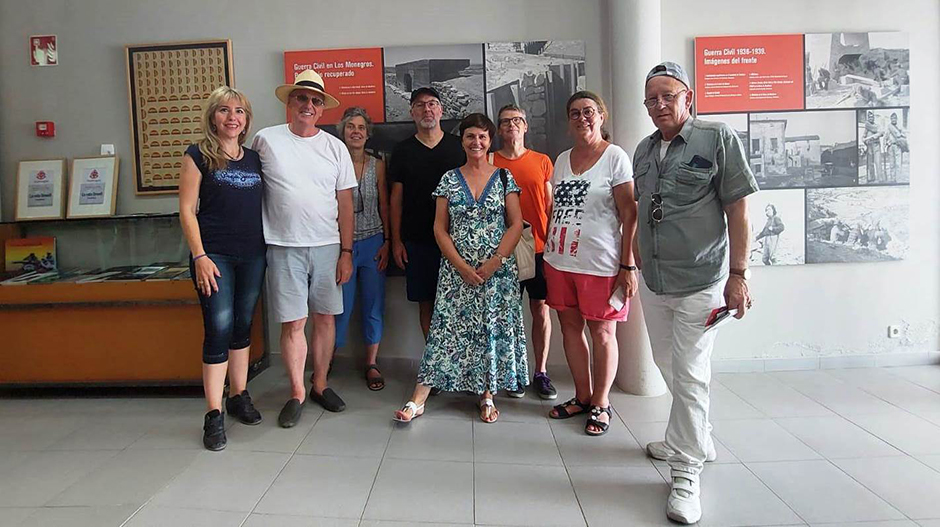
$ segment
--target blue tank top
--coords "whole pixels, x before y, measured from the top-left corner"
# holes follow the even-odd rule
[[[259,155],[256,151],[243,147],[244,156],[238,161],[229,161],[225,169],[208,171],[206,161],[195,143],[185,151],[192,158],[202,175],[199,193],[199,203],[197,219],[205,252],[235,256],[252,256],[264,253],[265,249],[262,227],[262,167]]]

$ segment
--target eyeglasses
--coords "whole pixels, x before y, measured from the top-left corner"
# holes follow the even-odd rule
[[[325,105],[324,100],[318,97],[313,96],[309,96],[305,94],[292,94],[291,97],[297,101],[300,105],[306,105],[309,101],[316,107],[321,107]]]
[[[644,100],[643,103],[646,108],[651,109],[657,107],[661,104],[667,106],[675,102],[680,94],[689,91],[684,89],[674,93],[669,93],[656,97],[651,97]]]
[[[569,111],[568,116],[570,120],[575,121],[580,120],[583,116],[583,118],[590,119],[599,113],[597,109],[593,107],[589,106],[581,110],[577,109],[573,109]]]
[[[520,127],[527,122],[524,117],[518,116],[508,118],[503,118],[498,120],[498,125],[501,127],[508,127],[510,123],[518,127]]]
[[[412,104],[412,108],[425,109],[425,108],[433,110],[441,107],[440,101],[436,100],[430,100],[426,101],[416,102]]]
[[[655,222],[661,222],[664,216],[663,201],[661,194],[657,193],[653,193],[651,196],[651,200],[650,217],[648,222],[651,226]]]

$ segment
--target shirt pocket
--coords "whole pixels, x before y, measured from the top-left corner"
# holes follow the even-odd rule
[[[677,202],[681,205],[688,205],[698,201],[707,195],[710,191],[712,179],[716,172],[715,166],[707,168],[695,168],[681,163],[676,172],[676,182],[675,191]]]

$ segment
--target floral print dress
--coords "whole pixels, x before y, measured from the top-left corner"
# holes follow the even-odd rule
[[[481,394],[485,391],[495,392],[500,389],[517,389],[528,384],[527,355],[517,266],[514,256],[510,257],[483,285],[473,286],[466,283],[458,271],[446,258],[442,259],[430,331],[418,375],[418,382],[448,391],[466,391]],[[446,172],[432,196],[447,198],[450,221],[450,235],[460,256],[472,266],[477,267],[494,254],[506,229],[505,216],[505,193],[521,191],[507,170],[505,189],[498,170],[493,173],[478,200],[474,199],[469,187],[459,169]]]

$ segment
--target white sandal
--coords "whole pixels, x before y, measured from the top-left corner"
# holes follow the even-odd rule
[[[401,410],[397,411],[393,417],[393,420],[397,422],[407,423],[423,415],[425,404],[418,405],[413,401],[408,401]],[[411,411],[411,416],[407,418],[405,417],[404,412],[409,410]]]
[[[482,421],[486,423],[491,424],[496,422],[499,416],[499,411],[496,407],[494,403],[492,398],[481,397],[478,406],[481,411],[480,417]],[[484,407],[492,407],[492,420],[488,420],[483,417],[483,411]]]

